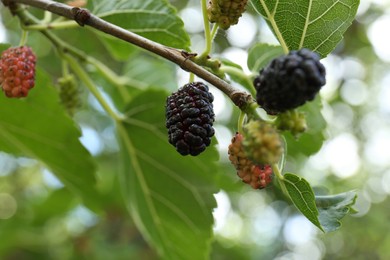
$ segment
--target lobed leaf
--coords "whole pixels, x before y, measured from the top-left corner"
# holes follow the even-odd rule
[[[122,169],[120,173],[120,179],[127,207],[137,226],[147,240],[155,247],[162,258],[167,259],[206,259],[209,254],[213,221],[212,210],[216,205],[213,195],[218,189],[214,186],[217,169],[215,162],[218,158],[218,153],[215,148],[210,147],[198,157],[180,156],[168,142],[167,131],[165,127],[165,112],[166,92],[161,90],[148,90],[133,98],[127,108],[126,119],[118,125],[118,133],[121,146],[121,155]]]
[[[173,6],[166,0],[155,1],[153,0],[134,0],[130,1],[118,0],[104,0],[99,2],[91,1],[89,7],[94,14],[107,21],[154,41],[170,47],[184,49],[188,50],[190,45],[190,40],[188,35],[184,29],[184,25]],[[120,40],[107,36],[107,45],[112,46],[114,42],[118,42],[124,52],[124,56],[128,56],[127,51],[133,51],[130,49],[126,50],[120,43]],[[115,56],[118,56],[118,52],[114,51]]]
[[[47,76],[38,70],[36,76],[36,85],[30,92],[28,97],[23,99],[14,99],[6,98],[4,94],[0,92],[0,150],[17,155],[27,156],[41,161],[71,190],[82,197],[89,207],[95,208],[98,204],[97,195],[95,188],[95,165],[90,154],[79,141],[81,134],[80,130],[66,113],[60,104],[58,96],[55,89],[51,84]]]
[[[343,35],[354,19],[359,5],[359,0],[323,0],[319,1],[311,0],[251,0],[252,4],[258,13],[262,15],[280,43],[289,50],[295,50],[303,48],[308,48],[318,53],[323,57],[327,56],[337,45],[342,40]]]
[[[318,212],[316,205],[314,193],[309,183],[303,178],[291,173],[286,173],[283,180],[291,199],[294,204],[301,213],[316,226],[321,230],[324,231],[322,227],[318,218],[319,213]]]
[[[340,220],[351,211],[355,211],[351,207],[355,204],[357,196],[356,191],[351,191],[347,192],[334,195],[320,196],[315,196],[316,203],[319,213],[319,220],[325,232],[329,232],[334,231],[340,228],[341,224]]]

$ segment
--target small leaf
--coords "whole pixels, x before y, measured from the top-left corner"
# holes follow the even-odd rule
[[[55,89],[51,84],[47,76],[38,70],[36,76],[36,86],[32,89],[27,97],[23,99],[14,99],[6,98],[4,94],[0,92],[0,150],[17,155],[29,156],[43,162],[69,189],[82,197],[89,207],[95,208],[98,204],[97,194],[94,187],[96,182],[95,177],[95,166],[92,157],[89,153],[79,141],[81,134],[80,130],[66,113],[64,109],[61,105]]]
[[[299,211],[309,220],[316,226],[321,230],[324,231],[319,221],[318,216],[318,211],[316,205],[314,193],[309,183],[303,178],[291,173],[286,173],[283,180],[292,201]]]
[[[277,57],[283,55],[283,50],[281,46],[275,46],[267,44],[261,43],[260,43],[251,47],[248,52],[248,58],[247,63],[250,70],[257,73],[263,68],[272,60]]]
[[[340,220],[346,215],[351,212],[355,212],[353,208],[351,208],[355,203],[357,196],[356,191],[351,191],[335,195],[319,196],[315,197],[317,206],[319,213],[319,220],[325,232],[329,232],[337,230],[341,225]]]
[[[120,180],[127,207],[137,226],[145,238],[152,244],[163,259],[206,259],[209,255],[213,221],[212,210],[216,205],[213,195],[218,191],[214,183],[218,171],[215,163],[218,159],[218,152],[214,147],[210,147],[197,157],[186,156],[184,157],[177,153],[174,147],[168,143],[167,131],[165,127],[165,104],[167,95],[165,91],[159,90],[147,90],[135,97],[127,107],[126,119],[118,125],[118,131],[121,147],[121,155],[122,169],[120,173]]]
[[[253,6],[265,19],[281,45],[287,47],[288,50],[295,50],[303,48],[308,48],[318,53],[323,57],[327,56],[337,45],[342,40],[343,35],[354,19],[359,5],[359,0],[344,0],[342,1],[328,0],[315,1],[311,0],[251,0]]]
[[[166,0],[155,1],[153,0],[142,0],[120,1],[104,0],[102,1],[90,1],[89,7],[92,12],[101,18],[105,20],[149,39],[171,47],[189,50],[190,44],[189,36],[184,29],[184,24],[170,3]],[[121,41],[118,39],[116,40],[109,36],[108,46],[112,46],[114,41]],[[121,50],[126,52],[129,51],[133,51],[131,49],[125,50],[122,45]],[[129,56],[125,52],[123,56]],[[118,56],[117,52],[113,53]]]

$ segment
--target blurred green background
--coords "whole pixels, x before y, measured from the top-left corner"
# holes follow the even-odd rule
[[[217,118],[216,131],[222,164],[225,168],[226,179],[222,182],[222,191],[216,195],[218,207],[215,211],[215,238],[211,259],[218,259],[390,259],[390,171],[390,37],[388,31],[390,27],[390,0],[362,0],[356,19],[335,51],[322,61],[327,69],[327,84],[321,91],[323,106],[322,112],[328,124],[325,132],[327,139],[319,152],[308,158],[293,152],[288,160],[288,169],[302,175],[315,187],[326,187],[332,194],[356,189],[359,195],[355,208],[359,213],[344,218],[342,229],[328,234],[323,234],[292,207],[274,197],[271,187],[263,191],[254,191],[237,181],[234,170],[227,159],[227,147],[235,130],[237,112],[219,91],[213,90],[216,99],[215,110]],[[156,254],[150,249],[134,226],[122,204],[118,192],[114,192],[118,185],[115,174],[118,147],[115,142],[114,129],[106,126],[111,122],[86,92],[82,94],[86,104],[74,115],[83,132],[82,142],[95,157],[99,158],[99,188],[107,197],[107,210],[98,214],[89,211],[38,161],[17,157],[0,152],[0,259],[157,259]],[[227,31],[219,31],[213,52],[246,68],[247,49],[255,42],[277,43],[264,21],[249,8],[238,24]],[[178,10],[192,39],[192,51],[199,52],[204,46],[202,19],[198,0],[169,0]],[[31,33],[29,41],[41,58],[40,64],[55,78],[60,76],[60,62],[53,58],[51,46],[35,33]],[[2,7],[0,29],[0,43],[18,44],[20,33],[17,21]],[[185,83],[188,78],[187,73],[177,68],[177,82],[171,82],[172,89]],[[96,56],[114,67],[118,65],[105,56],[102,46],[93,46]],[[140,74],[149,72],[147,64],[138,68]]]

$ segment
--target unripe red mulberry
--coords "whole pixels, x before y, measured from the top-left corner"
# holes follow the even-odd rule
[[[4,51],[0,59],[0,84],[3,90],[7,97],[24,97],[28,95],[28,91],[34,86],[35,82],[35,69],[36,57],[31,48],[26,46],[16,47],[10,48]]]
[[[200,82],[194,82],[185,85],[176,92],[167,98],[166,107],[166,126],[168,130],[169,141],[181,155],[190,155],[195,156],[204,151],[211,142],[211,138],[214,134],[213,124],[214,120],[213,103],[213,96],[206,85]]]
[[[271,165],[278,162],[283,152],[283,148],[281,139],[280,135],[273,125],[262,121],[256,120],[252,120],[243,127],[245,138],[243,145],[246,153],[250,159],[259,164],[269,164]]]
[[[272,180],[272,170],[270,165],[266,165],[256,164],[251,160],[247,156],[242,144],[244,139],[243,135],[239,133],[235,133],[237,134],[233,137],[228,149],[229,159],[235,167],[237,171],[237,175],[242,179],[242,181],[250,185],[255,189],[262,189],[266,187]]]

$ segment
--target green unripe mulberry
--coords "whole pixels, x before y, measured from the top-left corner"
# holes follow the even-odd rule
[[[218,24],[220,28],[226,30],[232,25],[237,24],[239,19],[242,15],[245,10],[248,0],[210,0],[207,8],[208,12],[209,22]]]
[[[283,113],[280,113],[276,121],[276,125],[279,130],[284,131],[290,131],[293,136],[296,137],[305,132],[307,128],[305,114],[294,109],[293,110],[289,110]]]
[[[244,148],[246,153],[250,159],[259,164],[267,164],[271,165],[279,161],[283,152],[283,148],[282,141],[280,135],[277,130],[274,126],[268,123],[261,121],[251,121],[243,127],[244,135],[246,137],[243,143]]]
[[[73,116],[77,109],[81,107],[81,99],[80,95],[81,93],[76,80],[73,75],[68,75],[63,77],[58,80],[58,85],[60,100],[61,104],[63,105],[70,116]]]

